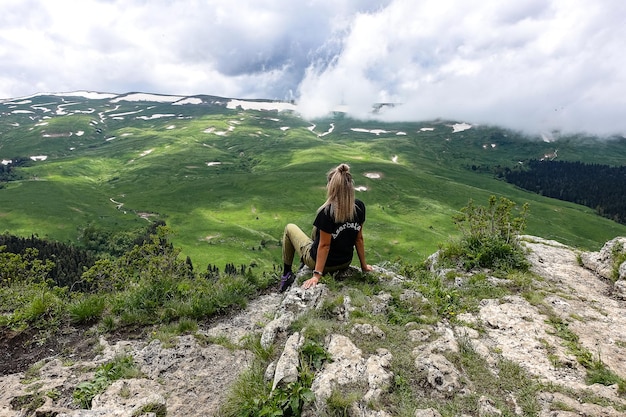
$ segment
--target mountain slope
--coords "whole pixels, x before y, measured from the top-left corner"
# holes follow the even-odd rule
[[[527,193],[494,178],[489,172],[495,165],[508,166],[558,150],[559,158],[620,165],[626,155],[624,140],[600,141],[579,137],[533,140],[516,133],[489,126],[473,126],[456,122],[388,123],[352,120],[339,113],[323,120],[307,121],[298,116],[291,103],[237,100],[208,96],[179,97],[134,93],[121,95],[79,92],[64,94],[44,94],[0,102],[0,160],[29,159],[29,166],[21,168],[22,180],[6,183],[0,191],[0,230],[20,235],[34,235],[78,243],[83,229],[89,226],[115,231],[138,228],[157,218],[166,221],[175,233],[173,240],[199,269],[210,263],[221,267],[224,263],[269,265],[280,262],[279,243],[285,223],[294,222],[307,229],[318,206],[324,201],[325,171],[343,161],[353,167],[358,195],[368,205],[368,220],[364,232],[371,262],[399,257],[417,261],[434,251],[439,243],[456,233],[450,217],[471,198],[482,203],[492,194],[506,196],[520,205],[530,202],[529,233],[588,249],[597,249],[604,241],[626,233],[626,227],[596,216],[587,208]]]

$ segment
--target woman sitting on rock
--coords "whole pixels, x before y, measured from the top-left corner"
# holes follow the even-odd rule
[[[304,282],[302,288],[307,289],[316,285],[324,273],[337,271],[348,268],[351,263],[355,246],[363,273],[373,270],[366,262],[363,236],[362,231],[366,216],[366,210],[363,202],[355,198],[355,190],[350,168],[347,164],[341,164],[328,172],[327,177],[327,201],[317,210],[312,237],[307,236],[296,224],[289,224],[285,227],[282,250],[284,268],[279,290],[283,292],[292,284],[295,278],[292,268],[295,252],[299,254],[302,262],[313,270],[313,276]]]

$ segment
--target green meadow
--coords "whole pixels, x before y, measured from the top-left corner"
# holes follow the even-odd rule
[[[483,205],[491,195],[505,196],[519,205],[531,204],[527,232],[586,250],[598,250],[607,239],[626,234],[626,227],[596,215],[591,209],[529,193],[497,179],[491,171],[495,166],[512,167],[526,159],[539,158],[558,149],[558,158],[616,165],[626,157],[626,144],[623,139],[605,140],[576,136],[548,142],[492,126],[477,126],[455,133],[451,122],[391,123],[352,120],[338,113],[327,119],[309,122],[290,112],[230,110],[207,99],[204,104],[175,105],[151,102],[132,102],[68,98],[67,114],[57,115],[51,110],[61,102],[60,96],[39,97],[26,104],[0,103],[0,160],[41,155],[48,156],[19,169],[22,178],[4,184],[0,191],[0,231],[23,236],[35,235],[80,245],[81,230],[89,226],[113,232],[138,229],[157,219],[164,220],[173,231],[172,241],[199,269],[211,264],[223,267],[225,263],[257,265],[265,269],[280,263],[280,240],[285,223],[293,222],[309,231],[315,212],[325,198],[325,172],[342,161],[351,164],[358,196],[367,204],[367,220],[364,232],[369,263],[402,260],[418,262],[437,250],[439,245],[457,233],[451,217],[471,199]],[[30,110],[33,114],[17,113],[15,109]]]

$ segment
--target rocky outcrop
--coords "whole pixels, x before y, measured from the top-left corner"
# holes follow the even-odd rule
[[[308,416],[324,415],[331,393],[357,389],[360,394],[346,412],[351,416],[384,417],[394,415],[379,404],[394,386],[393,362],[404,356],[421,398],[429,399],[428,406],[410,411],[417,417],[443,415],[435,404],[455,398],[464,398],[475,402],[473,416],[511,415],[489,396],[473,394],[475,387],[465,368],[449,358],[470,349],[496,373],[501,361],[509,361],[546,386],[559,386],[560,390],[540,391],[536,400],[540,408],[535,414],[541,417],[596,416],[624,416],[626,400],[616,385],[589,384],[585,367],[557,330],[554,323],[566,326],[577,346],[621,378],[626,380],[626,304],[622,297],[626,270],[625,263],[618,267],[620,278],[613,282],[616,254],[626,248],[626,238],[613,239],[598,252],[583,253],[554,241],[527,236],[523,239],[535,278],[533,284],[541,296],[541,302],[519,295],[483,299],[475,309],[452,319],[430,324],[411,322],[398,329],[380,324],[393,308],[394,299],[417,306],[429,306],[431,301],[410,285],[404,286],[405,278],[383,267],[377,267],[376,273],[384,288],[358,304],[347,294],[331,307],[323,306],[334,294],[323,283],[305,292],[296,283],[284,294],[265,295],[251,302],[245,311],[200,330],[194,335],[177,337],[171,345],[155,340],[108,341],[101,336],[97,355],[90,360],[70,361],[53,356],[39,364],[33,378],[33,371],[0,377],[0,417],[33,415],[50,416],[128,416],[157,415],[214,416],[234,382],[253,360],[253,354],[244,349],[241,342],[247,335],[258,334],[264,347],[274,346],[279,352],[266,370],[265,377],[274,390],[280,389],[297,379],[305,330],[290,332],[295,321],[312,310],[325,308],[325,314],[332,314],[337,324],[323,342],[330,359],[316,373],[311,387],[316,399],[302,413]],[[141,371],[141,376],[115,382],[93,400],[91,410],[79,410],[72,400],[72,392],[77,385],[92,378],[94,368],[121,354],[131,355]],[[516,415],[523,415],[520,399],[511,394],[507,402]],[[438,270],[434,255],[429,265],[440,278],[449,273]],[[452,285],[467,286],[468,277],[459,275]],[[502,278],[488,277],[494,286],[511,284]],[[401,334],[402,344],[389,342],[392,332]],[[359,320],[353,319],[357,308]]]
[[[626,253],[626,237],[618,237],[607,242],[599,252],[585,252],[581,254],[581,261],[585,267],[595,272],[599,275],[609,280],[614,280],[613,290],[615,297],[626,301],[626,261],[622,261],[618,266],[615,259],[624,259],[623,255]]]

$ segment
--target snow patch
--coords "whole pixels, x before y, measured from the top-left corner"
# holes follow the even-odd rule
[[[424,127],[419,129],[421,130],[419,131],[434,131],[435,129],[436,128],[428,127]]]
[[[112,103],[116,103],[122,101],[147,101],[154,102],[171,103],[179,101],[185,98],[181,96],[172,96],[152,94],[140,93],[135,93],[123,96],[119,96],[111,100]]]
[[[318,137],[322,137],[327,135],[333,132],[335,127],[334,123],[331,123],[328,131],[318,135]]]
[[[140,156],[141,157],[145,156],[153,152],[154,149],[151,149],[147,150],[141,153]]]
[[[136,119],[149,120],[157,119],[167,117],[174,117],[177,115],[173,114],[154,114],[150,116],[140,116],[136,117]]]
[[[227,109],[236,109],[240,107],[244,110],[278,110],[276,111],[292,110],[294,111],[298,108],[293,104],[285,102],[259,101],[252,101],[231,99],[227,104]]]
[[[216,166],[221,164],[221,162],[214,161],[212,162],[207,162],[206,165],[210,167],[212,166]]]
[[[471,128],[472,126],[471,124],[463,123],[457,123],[453,125],[452,124],[453,132],[454,133],[461,132],[467,130]]]
[[[380,179],[382,174],[378,173],[370,172],[372,173],[367,173],[363,174],[368,178],[373,179]]]
[[[57,93],[45,94],[43,95],[62,96],[70,96],[81,97],[91,99],[106,99],[113,98],[117,96],[117,94],[107,93],[102,93],[90,91],[73,91],[75,92]]]
[[[3,159],[1,162],[1,164],[6,166],[7,165],[13,162],[11,161],[13,160],[7,160]]]
[[[351,128],[352,131],[362,133],[371,133],[377,135],[383,134],[390,133],[390,132],[380,129],[372,129],[372,130],[360,128]]]
[[[357,186],[359,187],[355,187],[355,191],[364,192],[362,191],[367,191],[367,187],[363,186]]]
[[[290,127],[286,126],[282,127],[281,126],[280,130],[285,131],[290,129]]]
[[[173,105],[195,104],[201,104],[203,103],[202,99],[195,97],[189,97],[175,102],[174,101]]]
[[[133,111],[121,113],[110,114],[109,117],[113,117],[112,118],[116,117],[120,117],[134,114],[142,112],[144,110],[136,110],[138,111]]]
[[[30,159],[34,161],[44,161],[49,157],[45,155],[40,155],[38,156],[31,156]]]

